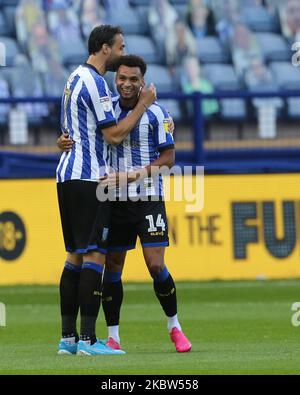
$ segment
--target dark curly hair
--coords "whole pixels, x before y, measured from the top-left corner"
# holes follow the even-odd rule
[[[147,68],[146,61],[145,63],[144,59],[136,55],[125,55],[120,58],[117,65],[117,69],[121,66],[133,67],[137,67],[141,69],[140,70],[143,76],[145,75]]]

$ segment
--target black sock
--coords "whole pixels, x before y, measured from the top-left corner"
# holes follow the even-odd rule
[[[108,282],[104,280],[103,284],[102,295],[102,304],[105,316],[107,326],[112,326],[119,325],[120,312],[123,299],[123,288],[122,281],[120,280],[116,282]]]
[[[176,288],[172,277],[169,273],[169,275],[165,281],[161,282],[154,281],[154,289],[157,297],[165,313],[168,317],[171,317],[177,314],[177,305]]]
[[[75,337],[75,340],[78,341],[78,335],[76,326],[76,322],[78,314],[79,306],[79,302],[78,295],[81,267],[72,264],[68,262],[66,262],[64,270],[63,270],[60,282],[60,303],[62,322],[62,337]]]
[[[92,345],[96,340],[96,322],[98,315],[101,303],[101,295],[102,273],[102,266],[93,263],[85,262],[82,266],[82,270],[80,278],[79,289],[79,300],[81,319],[81,323],[80,340],[90,340]]]

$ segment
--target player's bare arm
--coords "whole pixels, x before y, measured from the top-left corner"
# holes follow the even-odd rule
[[[170,168],[174,166],[175,162],[175,150],[174,148],[170,148],[165,150],[161,152],[159,157],[155,160],[145,167],[146,172],[146,176],[159,174],[162,167],[166,167]]]
[[[156,99],[156,87],[152,84],[147,88],[143,88],[140,93],[138,101],[136,105],[130,114],[116,125],[106,128],[102,130],[104,136],[106,140],[109,144],[116,145],[120,144],[127,136],[147,109],[153,104]]]

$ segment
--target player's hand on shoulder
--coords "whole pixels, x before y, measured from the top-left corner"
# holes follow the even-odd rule
[[[175,130],[175,124],[173,119],[171,115],[169,113],[168,124],[168,129],[169,133],[173,134]]]
[[[69,152],[71,150],[74,143],[74,142],[70,137],[69,135],[64,133],[58,138],[57,143],[58,148],[65,152]]]
[[[139,98],[139,102],[140,102],[147,108],[151,106],[156,100],[157,98],[156,91],[156,87],[151,83],[149,87],[143,87],[143,88],[140,92]]]

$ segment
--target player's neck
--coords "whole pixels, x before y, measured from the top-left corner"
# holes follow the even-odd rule
[[[133,109],[136,105],[138,101],[138,99],[137,98],[129,99],[123,99],[120,95],[120,106],[121,108],[126,110],[131,109]]]
[[[95,67],[99,74],[103,76],[106,72],[105,66],[105,62],[104,59],[102,59],[93,55],[90,55],[86,63],[91,65],[94,67]]]

